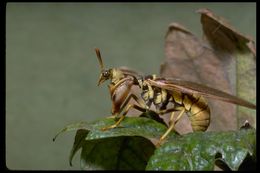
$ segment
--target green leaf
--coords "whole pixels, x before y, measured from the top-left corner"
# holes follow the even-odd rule
[[[85,122],[81,122],[77,123],[73,123],[66,126],[61,130],[57,133],[53,139],[54,142],[58,136],[63,133],[66,132],[77,130],[77,132],[75,136],[73,147],[71,150],[69,158],[69,162],[72,167],[72,160],[77,151],[82,147],[86,145],[86,143],[85,139],[89,131],[87,130],[85,130],[89,128],[89,123]]]
[[[73,130],[77,130],[74,143],[69,157],[70,163],[77,152],[81,149],[80,163],[82,169],[115,170],[201,170],[213,170],[215,164],[228,167],[232,170],[236,170],[240,169],[242,163],[247,170],[247,165],[255,166],[256,138],[255,129],[250,128],[250,124],[237,131],[215,132],[195,132],[180,136],[172,132],[168,136],[164,144],[156,149],[153,142],[157,143],[162,134],[167,130],[167,127],[161,123],[149,118],[141,117],[127,117],[121,123],[119,127],[102,132],[101,128],[109,126],[116,122],[112,119],[105,119],[96,121],[91,123],[83,122],[71,124],[67,126],[56,135]]]
[[[226,163],[228,167],[232,170],[237,170],[247,155],[255,157],[254,155],[255,151],[256,144],[255,129],[243,129],[238,131],[218,132],[198,132],[190,133],[186,135],[180,137],[174,138],[169,139],[168,142],[156,150],[154,155],[150,159],[146,168],[148,170],[214,170],[215,159],[221,160]]]
[[[151,119],[143,117],[126,117],[120,124],[120,126],[116,128],[104,131],[101,130],[101,128],[110,126],[116,123],[113,119],[105,119],[94,122],[85,126],[85,130],[86,129],[90,130],[89,134],[87,135],[86,140],[90,140],[97,139],[112,137],[125,136],[141,136],[151,140],[156,139],[157,139],[167,130],[166,126]],[[174,135],[174,133],[171,134]]]
[[[154,152],[155,146],[148,140],[143,137],[153,140],[151,139],[158,138],[166,129],[166,127],[160,123],[158,123],[152,119],[135,117],[130,118],[126,117],[120,125],[120,127],[105,131],[100,130],[101,128],[109,126],[114,124],[116,122],[112,119],[106,119],[89,124],[79,127],[90,130],[88,134],[85,138],[85,142],[82,148],[81,157],[81,169],[116,170],[144,170],[149,159]]]
[[[106,138],[94,140],[87,140],[86,144],[83,146],[81,154],[81,168],[89,170],[89,169],[98,170],[144,170],[149,159],[153,153],[155,148],[153,144],[148,140],[144,138],[140,137],[129,137],[124,136],[120,137]]]
[[[77,130],[82,129],[88,129],[89,127],[89,123],[87,122],[80,122],[78,123],[73,123],[66,126],[61,130],[57,133],[53,139],[53,141],[55,141],[57,137],[61,134],[65,132]]]
[[[156,140],[168,129],[162,122],[151,119],[155,116],[150,118],[140,117],[126,117],[119,127],[102,132],[101,128],[109,126],[115,123],[114,119],[104,119],[89,123],[85,122],[75,123],[68,125],[64,128],[55,136],[54,140],[62,133],[74,130],[77,130],[73,146],[69,158],[71,166],[72,164],[72,160],[77,151],[82,148],[81,155],[81,169],[106,169],[115,170],[119,169],[128,170],[128,169],[135,170],[144,170],[149,159],[155,150],[155,145],[150,141]],[[175,135],[173,132],[171,135]]]
[[[78,130],[75,136],[75,138],[72,150],[71,150],[69,158],[70,166],[72,166],[72,160],[74,156],[79,149],[83,147],[86,147],[87,145],[87,143],[85,139],[89,131],[87,130],[81,129],[79,130]]]

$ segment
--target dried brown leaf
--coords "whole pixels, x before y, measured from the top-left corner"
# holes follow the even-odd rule
[[[236,73],[231,75],[230,78],[236,79],[236,83],[234,85],[236,88],[236,95],[252,102],[256,102],[256,51],[253,39],[249,36],[244,35],[238,31],[233,27],[224,19],[216,15],[208,9],[201,9],[197,11],[201,14],[201,21],[206,40],[210,43],[211,47],[213,47],[218,54],[224,57],[235,59],[234,63],[236,68]],[[255,111],[242,107],[238,107],[237,117],[238,119],[238,127],[242,125],[245,120],[248,120],[251,124],[255,124]]]
[[[227,20],[220,16],[215,15],[214,13],[207,9],[199,9],[197,12],[201,14],[201,20],[203,31],[206,37],[207,41],[209,41],[212,47],[216,50],[227,53],[231,54],[238,51],[238,50],[245,51],[252,51],[255,56],[255,51],[254,46],[251,45],[255,43],[254,42],[253,39],[249,36],[244,35],[235,29]]]
[[[220,58],[215,54],[214,50],[200,40],[189,31],[179,24],[173,23],[170,26],[166,35],[165,48],[166,59],[164,63],[161,67],[161,75],[165,77],[176,77],[181,79],[200,83],[219,89],[221,89],[227,92],[232,92],[226,71],[224,64],[227,65],[231,63],[230,59],[224,60]],[[212,114],[211,118],[212,122],[208,130],[216,130],[220,128],[227,130],[234,130],[236,127],[236,120],[237,119],[233,118],[235,114],[234,105],[228,104],[213,100],[209,100],[209,102]],[[184,126],[190,126],[190,122],[186,118],[186,122],[180,123],[179,125],[180,127],[181,132]],[[178,123],[177,126],[178,129]]]
[[[215,15],[207,9],[203,9],[198,11],[202,14],[201,19],[204,33],[208,42],[201,40],[180,24],[174,23],[170,24],[165,39],[165,52],[166,58],[164,62],[161,66],[161,76],[166,77],[175,77],[190,81],[201,83],[220,90],[236,95],[236,91],[237,85],[236,81],[239,75],[236,71],[237,65],[237,55],[241,55],[245,52],[249,52],[255,56],[255,51],[252,39],[244,36],[238,32],[222,18]],[[211,124],[208,130],[232,130],[237,129],[237,122],[235,105],[215,100],[209,100],[209,104],[211,109]],[[177,129],[182,133],[192,130],[189,128],[190,124],[188,118],[177,124]]]

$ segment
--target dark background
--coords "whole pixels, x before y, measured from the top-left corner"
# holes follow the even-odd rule
[[[255,38],[256,34],[256,3],[250,3],[114,3],[7,3],[6,12],[6,164],[9,169],[64,170],[79,169],[79,156],[74,158],[74,167],[69,166],[68,157],[74,138],[74,132],[68,133],[59,137],[55,142],[51,142],[54,135],[67,124],[80,121],[92,121],[109,115],[111,106],[110,98],[106,84],[98,88],[97,83],[99,75],[99,67],[94,50],[95,46],[100,48],[106,67],[115,67],[124,65],[148,74],[159,73],[159,67],[164,58],[164,38],[168,25],[172,22],[179,22],[198,36],[202,36],[200,17],[195,11],[201,8],[208,8],[218,15],[224,17],[238,30]]]

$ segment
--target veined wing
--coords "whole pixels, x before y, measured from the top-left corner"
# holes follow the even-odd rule
[[[136,77],[137,78],[142,78],[143,74],[140,72],[138,72],[125,66],[122,66],[118,68],[124,73],[124,74]]]
[[[249,102],[238,97],[224,92],[207,86],[193,82],[181,80],[181,79],[168,78],[166,79],[162,78],[158,78],[154,80],[150,79],[146,79],[150,84],[150,85],[154,86],[168,90],[174,90],[189,94],[199,94],[206,97],[215,99],[243,106],[254,109],[256,109],[256,105]]]

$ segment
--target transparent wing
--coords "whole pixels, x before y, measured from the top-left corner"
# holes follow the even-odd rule
[[[122,66],[118,68],[124,73],[124,74],[136,77],[137,78],[142,78],[142,77],[144,74],[140,72],[138,72],[132,69],[125,66]]]
[[[166,89],[167,90],[174,90],[179,91],[183,93],[191,94],[196,93],[194,94],[199,94],[206,97],[215,99],[235,104],[243,106],[254,109],[256,109],[256,105],[249,102],[233,95],[224,92],[207,86],[193,82],[181,80],[182,79],[169,78],[165,79],[163,78],[159,78],[154,80],[150,79],[146,79],[150,84],[150,85]]]

